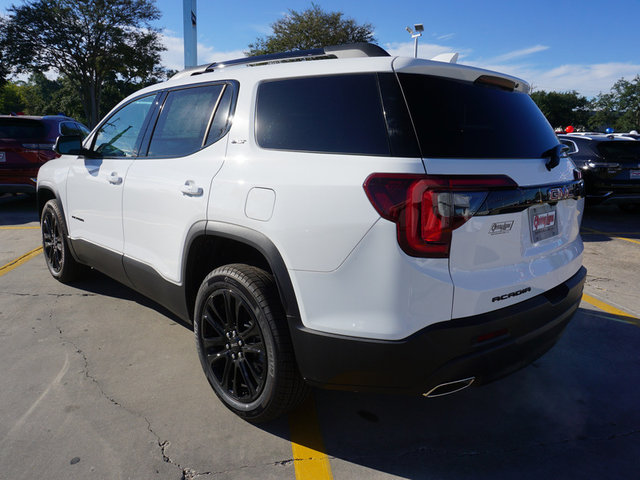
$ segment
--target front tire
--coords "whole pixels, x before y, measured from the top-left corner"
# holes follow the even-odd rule
[[[204,279],[197,295],[194,322],[194,330],[197,348],[203,369],[211,386],[224,405],[242,418],[254,423],[265,422],[276,418],[295,408],[306,396],[308,388],[298,371],[285,317],[272,276],[258,268],[242,264],[232,264],[215,269]]]
[[[65,283],[77,279],[81,274],[84,267],[75,260],[72,255],[69,248],[63,216],[57,201],[52,199],[47,202],[43,209],[41,217],[41,227],[43,251],[47,266],[52,276],[58,280]]]

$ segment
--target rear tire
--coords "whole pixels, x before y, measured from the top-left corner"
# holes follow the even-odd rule
[[[215,269],[203,281],[197,295],[194,319],[194,332],[199,357],[204,371],[211,386],[224,405],[242,418],[254,423],[265,422],[276,418],[294,409],[306,396],[308,388],[298,371],[290,336],[273,277],[261,269],[243,264],[232,264]]]
[[[41,217],[41,227],[43,251],[47,266],[52,276],[58,280],[65,283],[75,280],[81,276],[85,267],[77,262],[73,257],[70,251],[63,216],[56,200],[52,199],[47,202],[43,209]]]

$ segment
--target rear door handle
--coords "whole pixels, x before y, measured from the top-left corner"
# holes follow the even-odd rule
[[[193,180],[187,180],[181,190],[181,191],[184,195],[191,196],[202,196],[203,194],[203,188],[197,186]]]
[[[117,172],[116,173],[115,171],[111,173],[108,178],[109,183],[113,184],[114,185],[120,185],[122,182],[122,177],[119,176]]]

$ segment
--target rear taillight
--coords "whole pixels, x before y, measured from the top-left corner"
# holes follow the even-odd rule
[[[499,175],[494,176],[464,175],[453,176],[445,175],[424,175],[375,173],[369,176],[363,186],[370,201],[378,213],[384,218],[396,223],[398,243],[404,252],[416,257],[445,258],[449,256],[452,232],[472,217],[481,207],[490,191],[517,188],[517,184],[509,176]]]

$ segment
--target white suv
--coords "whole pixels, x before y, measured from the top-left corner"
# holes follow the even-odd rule
[[[529,96],[526,82],[502,74],[448,63],[391,56],[375,45],[363,44],[248,58],[185,70],[168,81],[137,92],[116,106],[81,145],[78,137],[60,137],[56,147],[63,156],[44,165],[37,179],[45,257],[51,274],[62,281],[70,281],[88,265],[145,294],[192,324],[203,369],[215,392],[228,408],[252,422],[269,420],[297,406],[309,385],[352,390],[402,391],[434,396],[487,382],[529,364],[555,343],[579,305],[585,276],[579,227],[584,204],[582,181],[548,123]]]

